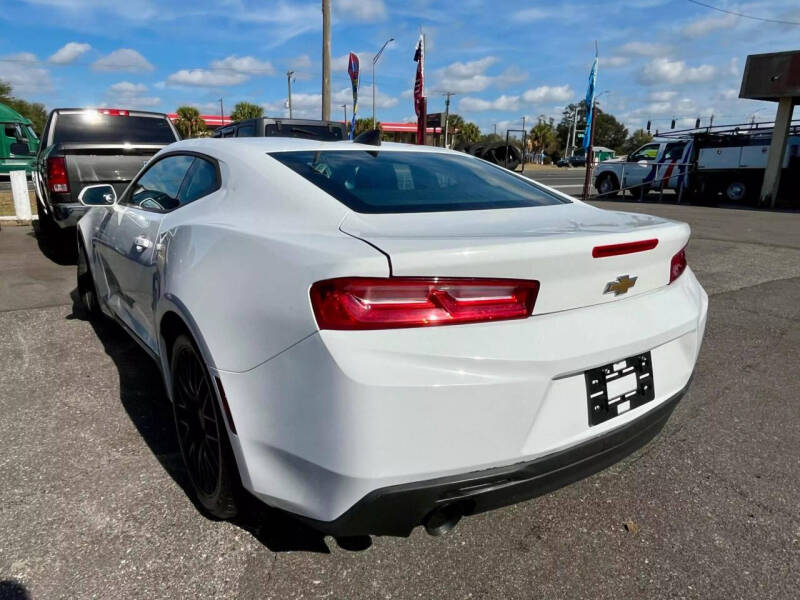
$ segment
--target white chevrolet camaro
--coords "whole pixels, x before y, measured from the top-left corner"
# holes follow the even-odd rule
[[[467,154],[424,146],[269,138],[187,140],[168,146],[148,163],[118,199],[109,185],[84,188],[80,200],[93,208],[78,223],[78,290],[89,314],[114,318],[158,362],[172,403],[181,451],[199,503],[221,519],[235,516],[243,489],[328,533],[406,535],[420,523],[431,533],[443,533],[463,516],[531,498],[598,471],[634,451],[656,435],[689,385],[705,329],[708,297],[685,262],[689,225],[651,216],[598,209]]]

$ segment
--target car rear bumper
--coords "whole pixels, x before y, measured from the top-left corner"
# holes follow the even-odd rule
[[[62,228],[67,228],[76,226],[77,222],[86,212],[89,208],[79,203],[54,203],[52,206],[52,216],[54,221]]]
[[[472,515],[537,497],[589,476],[614,464],[648,443],[658,434],[689,387],[688,383],[684,388],[654,409],[620,427],[573,447],[527,462],[448,477],[387,487],[372,491],[336,520],[328,522],[304,518],[303,520],[322,532],[336,536],[369,535],[385,535],[406,536],[429,515],[440,508],[451,507],[458,515]]]
[[[465,479],[509,469],[531,483],[509,486],[508,498],[529,497],[530,488],[548,490],[550,478],[524,477],[529,465],[536,465],[535,473],[547,473],[552,456],[575,451],[604,468],[607,456],[622,456],[636,446],[606,455],[594,447],[600,440],[624,430],[624,438],[664,412],[686,388],[693,372],[705,328],[708,298],[689,268],[674,284],[622,300],[518,320],[482,324],[383,331],[322,331],[309,336],[246,373],[215,370],[224,387],[237,432],[231,441],[245,487],[267,503],[345,532],[354,522],[355,531],[399,531],[439,500],[438,490],[421,492],[411,517],[393,515],[391,490],[429,486],[430,482],[443,481],[447,491]],[[589,424],[585,371],[650,352],[655,393],[652,400],[597,425]],[[350,512],[363,503],[376,504],[389,525],[384,527],[366,517],[353,518]],[[489,493],[473,510],[488,509],[494,496]]]

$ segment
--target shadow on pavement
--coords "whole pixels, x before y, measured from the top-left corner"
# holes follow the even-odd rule
[[[0,580],[0,600],[29,600],[31,597],[28,591],[22,583],[14,580]]]
[[[106,352],[118,369],[120,382],[120,400],[129,417],[148,446],[163,468],[181,488],[203,517],[214,521],[195,500],[189,479],[184,467],[176,435],[171,404],[166,393],[159,367],[120,326],[109,319],[89,321]],[[247,531],[273,552],[298,551],[330,553],[324,535],[297,520],[287,513],[267,506],[249,494],[245,494],[242,513],[232,523]],[[370,537],[344,538],[336,540],[341,549],[364,550],[371,545]],[[78,299],[77,290],[72,290],[73,312],[67,319],[87,319]]]
[[[59,265],[77,265],[77,252],[76,233],[74,229],[53,233],[45,234],[41,231],[39,221],[33,221],[33,231],[27,234],[36,238],[37,244],[43,255],[53,262]]]

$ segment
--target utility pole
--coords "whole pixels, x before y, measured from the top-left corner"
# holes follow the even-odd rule
[[[494,130],[494,135],[497,135],[497,126],[496,122],[493,126]]]
[[[346,103],[342,105],[341,105],[344,111],[344,121],[346,132],[348,127],[347,114],[347,105]]]
[[[373,124],[373,129],[377,129],[376,108],[376,88],[375,67],[379,59],[385,48],[390,42],[394,41],[394,38],[389,38],[383,45],[377,54],[373,57],[372,64],[372,102]]]
[[[221,123],[220,125],[221,127],[225,125],[224,122],[223,100],[222,98],[221,98],[219,99],[220,107],[220,113]]]
[[[524,172],[524,168],[527,149],[527,133],[525,127],[526,116],[522,116],[522,128],[523,132],[522,143],[522,151],[521,172],[525,173]]]
[[[331,5],[330,0],[322,0],[323,30],[322,74],[322,120],[326,121],[330,119],[331,102],[330,91],[330,71],[331,49]]]
[[[445,112],[444,135],[444,147],[447,148],[448,132],[448,127],[450,99],[452,95],[456,93],[447,91],[444,94],[446,98],[445,103],[446,108]]]
[[[289,118],[292,119],[292,76],[294,75],[294,71],[287,71],[286,76],[287,74],[288,96],[288,100]]]

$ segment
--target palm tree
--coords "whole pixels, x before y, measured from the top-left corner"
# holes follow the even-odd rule
[[[240,102],[235,105],[230,117],[232,121],[238,121],[247,119],[256,118],[263,116],[263,109],[261,106],[247,102]]]
[[[199,110],[192,106],[180,106],[177,110],[178,119],[176,125],[184,138],[188,138],[197,137],[206,131],[206,125],[204,121],[200,116]]]

